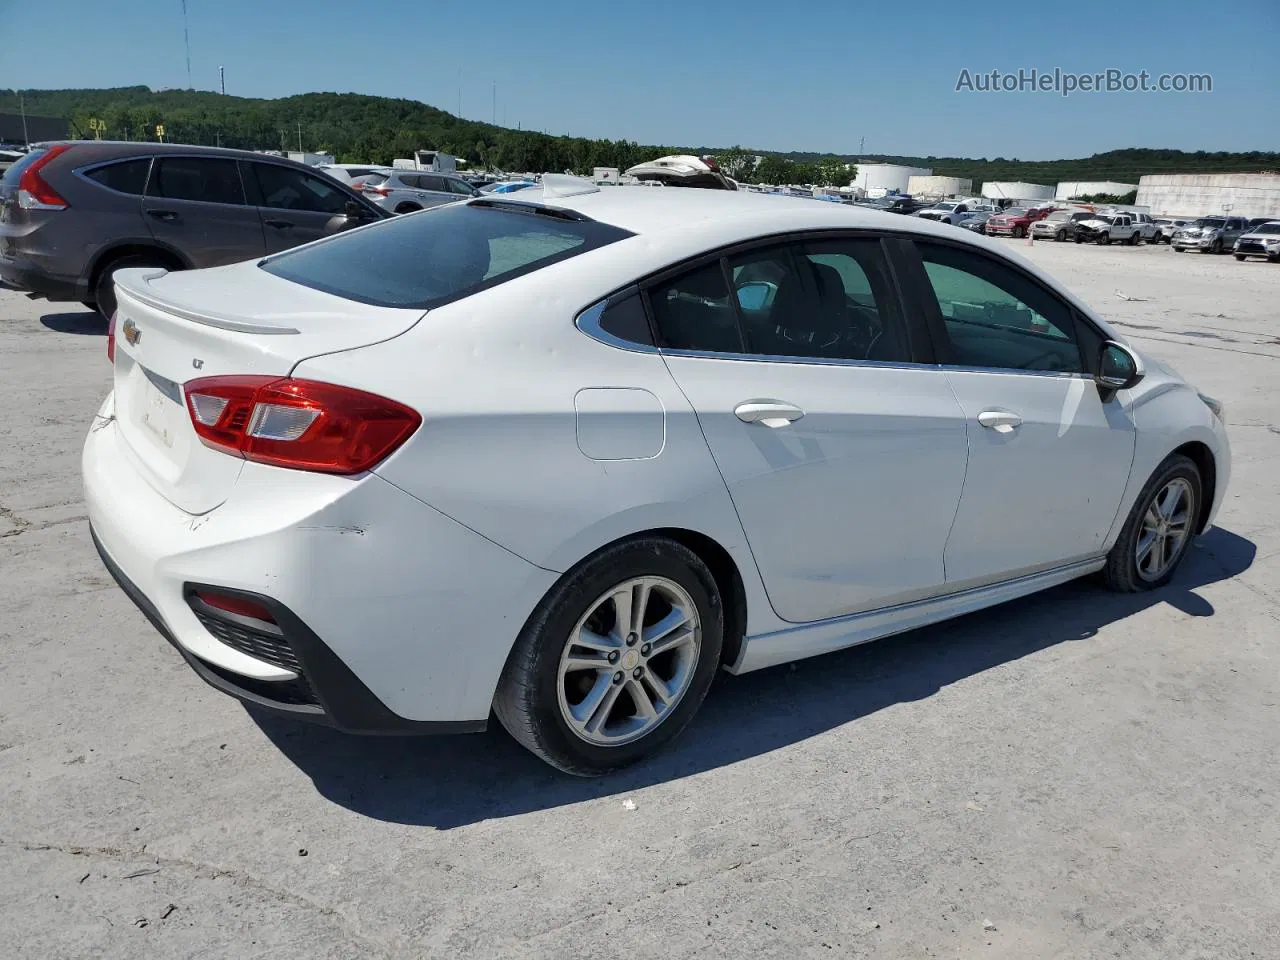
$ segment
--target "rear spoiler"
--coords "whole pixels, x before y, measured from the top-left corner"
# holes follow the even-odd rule
[[[229,315],[213,316],[160,296],[149,288],[152,282],[167,275],[168,270],[161,268],[133,268],[119,270],[114,276],[115,284],[135,299],[151,307],[199,324],[235,332],[259,335],[288,335],[301,333],[297,328],[267,324],[248,318]]]

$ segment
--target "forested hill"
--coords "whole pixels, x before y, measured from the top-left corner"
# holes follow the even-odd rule
[[[818,182],[821,172],[838,169],[837,161],[855,161],[853,156],[684,145],[644,145],[629,141],[594,140],[514,130],[461,118],[417,101],[351,94],[314,93],[273,100],[233,97],[205,91],[155,90],[142,86],[126,88],[22,91],[27,113],[68,118],[75,135],[91,136],[90,119],[105,124],[104,139],[153,139],[157,124],[164,124],[165,140],[256,149],[297,149],[300,135],[304,150],[327,150],[346,162],[386,162],[420,148],[440,149],[480,164],[511,170],[589,170],[592,166],[627,166],[668,153],[716,154],[731,172],[742,176],[747,158],[759,153],[770,158],[759,178],[779,182],[788,173],[796,174],[793,182]],[[1148,173],[1236,172],[1280,169],[1280,153],[1187,152],[1155,149],[1122,149],[1085,158],[1044,161],[934,157],[866,156],[862,160],[932,167],[937,175],[967,177],[976,181],[1001,180],[1053,184],[1063,180],[1109,180],[1134,183]],[[0,114],[19,112],[18,91],[0,89]]]

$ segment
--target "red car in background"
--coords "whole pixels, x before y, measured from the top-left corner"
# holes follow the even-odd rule
[[[986,235],[1008,235],[1017,238],[1025,237],[1031,224],[1046,217],[1054,208],[1050,206],[1032,208],[1022,207],[1011,207],[988,219],[986,225]]]

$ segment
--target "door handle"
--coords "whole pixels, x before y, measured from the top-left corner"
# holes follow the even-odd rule
[[[804,412],[797,406],[778,400],[762,400],[743,401],[734,410],[734,414],[744,423],[757,423],[774,429],[786,426],[804,416]]]
[[[986,411],[979,414],[977,418],[979,423],[985,428],[992,429],[999,433],[1006,434],[1010,433],[1022,423],[1022,418],[1017,414],[1005,411]]]
[[[147,210],[147,214],[156,219],[167,222],[176,222],[180,219],[177,212],[169,210],[155,209]]]
[[[291,229],[294,225],[291,221],[279,219],[267,219],[263,221],[265,225],[278,229]]]

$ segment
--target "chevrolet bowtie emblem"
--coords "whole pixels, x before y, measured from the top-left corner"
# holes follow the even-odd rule
[[[122,332],[125,339],[130,345],[135,345],[140,341],[142,334],[141,330],[132,319],[128,319],[123,323]]]

